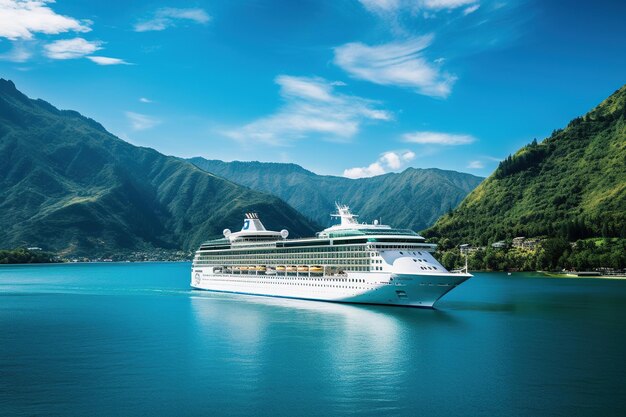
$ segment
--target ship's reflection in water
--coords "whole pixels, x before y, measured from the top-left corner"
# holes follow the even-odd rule
[[[256,411],[271,413],[281,410],[307,414],[349,412],[406,412],[406,404],[398,403],[398,395],[412,378],[416,365],[430,362],[424,355],[442,340],[431,333],[436,327],[440,333],[445,328],[463,329],[461,322],[452,315],[441,311],[387,307],[351,305],[312,301],[202,292],[194,292],[191,303],[195,318],[197,339],[196,364],[207,372],[202,377],[226,389],[231,399],[237,401],[237,410],[243,404],[254,404]]]
[[[193,292],[190,301],[195,320],[189,333],[196,336],[193,355],[202,392],[216,399],[210,403],[215,412],[252,413],[271,415],[330,415],[346,413],[361,415],[514,415],[556,415],[571,416],[618,413],[624,409],[626,369],[617,365],[626,354],[626,287],[625,282],[557,280],[534,277],[478,274],[475,278],[442,301],[439,310],[350,305],[238,295]]]

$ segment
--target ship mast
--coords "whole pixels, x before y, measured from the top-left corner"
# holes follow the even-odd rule
[[[331,217],[339,217],[341,220],[341,226],[357,225],[358,223],[356,220],[357,215],[351,213],[349,207],[346,205],[342,205],[336,202],[335,203],[337,210],[337,214],[331,214]]]

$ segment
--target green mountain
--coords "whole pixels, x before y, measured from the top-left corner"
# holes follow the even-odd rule
[[[518,236],[534,237],[543,236],[558,237],[571,241],[594,237],[626,237],[626,86],[624,86],[587,114],[571,121],[566,128],[554,131],[552,135],[540,143],[534,141],[503,161],[494,173],[472,192],[453,212],[442,217],[426,234],[432,237],[446,237],[457,243],[470,243],[481,244]]]
[[[329,214],[335,211],[334,204],[335,200],[347,204],[365,220],[369,221],[380,218],[385,223],[395,226],[421,230],[433,224],[440,216],[453,208],[473,189],[481,182],[482,178],[467,174],[437,169],[407,169],[401,173],[391,173],[370,178],[356,179],[318,175],[294,164],[250,162],[226,162],[195,157],[188,160],[198,167],[214,174],[251,188],[278,196],[309,218],[318,223],[327,226],[334,223]]]
[[[73,111],[59,110],[44,101],[30,99],[17,90],[12,82],[0,79],[0,249],[25,245],[74,254],[100,254],[113,251],[158,248],[173,249],[191,249],[207,238],[220,234],[224,228],[238,229],[246,211],[257,211],[267,226],[275,229],[288,228],[295,235],[312,235],[317,228],[283,201],[275,197],[243,187],[208,173],[178,158],[165,156],[152,149],[133,146],[109,133],[98,123]]]

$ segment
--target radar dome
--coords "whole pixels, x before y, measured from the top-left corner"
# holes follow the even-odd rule
[[[231,234],[231,230],[229,229],[225,229],[223,230],[223,234],[226,238],[227,237]]]
[[[282,230],[281,230],[280,234],[283,239],[286,239],[287,238],[289,234],[288,230],[284,229]]]
[[[374,220],[373,224],[376,225],[380,224],[379,223],[379,221],[378,220]]]

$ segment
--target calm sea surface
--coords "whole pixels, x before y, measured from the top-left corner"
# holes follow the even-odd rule
[[[529,274],[479,274],[445,297],[436,310],[360,306],[192,291],[188,287],[190,263],[153,263],[149,264],[89,264],[0,267],[0,415],[120,416],[229,415],[384,415],[581,416],[626,415],[626,281],[540,278]]]

